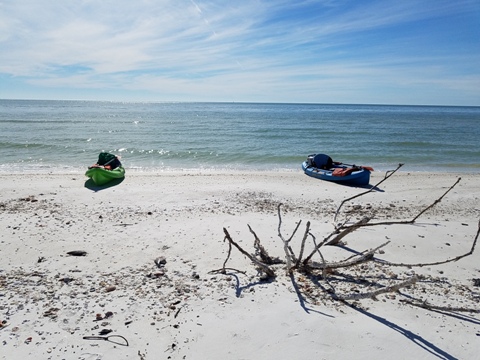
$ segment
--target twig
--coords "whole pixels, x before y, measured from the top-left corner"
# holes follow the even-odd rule
[[[174,318],[177,318],[178,315],[183,306],[180,306],[174,315]]]
[[[415,222],[417,218],[419,218],[422,214],[428,210],[433,207],[441,201],[448,193],[449,192],[460,182],[461,178],[460,176],[455,183],[439,198],[433,203],[422,211],[414,218],[410,221],[413,223]]]
[[[309,234],[313,237],[315,237],[311,234],[310,233],[310,221],[308,221],[306,227],[303,238],[301,243],[301,247],[300,251],[299,256],[296,262],[295,266],[297,269],[299,265],[303,256],[304,249],[306,240]]]
[[[345,227],[343,231],[337,234],[340,228],[338,228],[325,238],[322,242],[315,246],[314,250],[306,257],[304,261],[303,261],[305,266],[316,253],[318,249],[324,245],[335,245],[344,237],[350,233],[363,226],[370,221],[370,218],[364,218],[359,221],[351,226]],[[337,235],[334,239],[330,240],[336,233]]]
[[[256,234],[251,227],[247,224],[248,227],[250,231],[254,236],[255,240],[254,243],[254,247],[256,251],[256,255],[259,256],[262,261],[267,265],[278,264],[282,262],[279,258],[272,258],[268,253],[265,248],[261,245],[260,240]]]
[[[236,242],[234,242],[227,230],[226,228],[223,228],[225,235],[225,240],[226,238],[229,242],[229,243],[236,247],[240,252],[248,258],[254,263],[258,266],[270,277],[275,277],[275,274],[273,270],[267,265],[258,260],[240,247]]]
[[[342,206],[348,201],[352,200],[358,197],[362,196],[371,192],[390,177],[404,165],[403,163],[400,163],[395,170],[391,170],[386,172],[385,176],[383,179],[368,190],[364,192],[343,200],[337,209],[337,210],[334,217],[334,224],[336,221],[336,219]]]
[[[427,263],[418,263],[414,264],[400,263],[394,263],[378,259],[374,259],[374,261],[390,266],[403,267],[415,267],[434,266],[444,264],[451,262],[455,262],[465,257],[472,255],[475,249],[476,245],[480,232],[480,219],[479,221],[476,235],[471,248],[467,253],[457,256],[453,258],[442,261]]]
[[[356,223],[350,226],[344,228],[344,230],[339,233],[335,238],[325,243],[325,245],[337,245],[340,241],[343,238],[352,232],[356,230],[366,224],[372,219],[368,217],[364,217]]]
[[[480,309],[476,309],[461,307],[442,306],[434,305],[430,304],[425,301],[422,302],[418,301],[414,301],[405,299],[401,299],[400,302],[419,307],[429,310],[448,311],[449,312],[467,312],[480,313]]]
[[[339,295],[335,294],[333,295],[336,299],[341,300],[356,300],[376,297],[378,295],[385,293],[398,291],[401,288],[409,286],[415,283],[419,279],[415,276],[405,281],[394,285],[389,286],[373,291],[365,293],[352,294],[344,295]]]
[[[247,274],[243,271],[242,271],[232,268],[226,268],[226,263],[227,263],[231,255],[232,245],[230,241],[228,243],[229,247],[226,259],[225,260],[221,269],[213,270],[208,273],[212,273],[211,274],[217,273],[226,274],[226,270],[236,271],[237,272],[245,274]],[[226,236],[224,239],[225,242],[226,238]]]
[[[281,223],[282,225],[281,213],[280,209],[282,204],[279,204],[277,209],[279,221],[278,230],[278,235],[282,241],[284,245],[284,249],[286,261],[287,269],[287,273],[291,273],[292,269],[292,259],[291,254],[293,254],[293,252],[288,243],[284,238],[281,232]],[[298,229],[298,224],[297,227]]]
[[[350,267],[372,260],[375,252],[379,249],[389,244],[391,241],[387,241],[379,246],[366,252],[360,256],[352,259],[338,262],[328,263],[317,264],[313,263],[307,265],[304,262],[304,266],[307,266],[313,269],[333,269]]]
[[[215,270],[213,270],[209,271],[209,274],[213,274],[220,273],[225,275],[226,274],[226,270],[230,270],[233,271],[246,275],[246,273],[247,272],[243,271],[233,268],[227,268],[223,267],[223,268]]]
[[[325,266],[326,262],[321,252],[319,247],[315,247],[322,261],[323,268],[322,273],[322,278],[329,284],[331,288],[333,288],[329,282],[328,282],[326,274],[327,274],[327,267]],[[312,234],[310,234],[315,245],[316,240],[315,236]]]
[[[461,178],[458,178],[457,180],[450,188],[431,204],[419,212],[415,217],[410,220],[391,221],[373,222],[366,222],[362,224],[357,223],[351,226],[356,228],[352,230],[354,230],[363,227],[369,227],[383,225],[395,225],[412,224],[423,214],[428,210],[440,203],[443,198],[460,182]],[[349,229],[350,227],[346,228]]]
[[[231,242],[229,240],[228,244],[229,246],[227,256],[224,262],[222,267],[223,269],[223,270],[224,275],[226,271],[225,270],[226,263],[227,263],[229,259],[231,254],[232,246]],[[224,242],[226,239],[227,238],[224,238]]]
[[[292,261],[295,261],[295,255],[293,251],[293,250],[289,244],[292,239],[296,233],[301,223],[301,220],[298,222],[292,234],[288,240],[284,240],[283,236],[281,234],[281,222],[282,224],[280,208],[284,204],[280,203],[277,208],[277,211],[279,219],[278,233],[283,242],[286,244],[288,251],[292,257]]]

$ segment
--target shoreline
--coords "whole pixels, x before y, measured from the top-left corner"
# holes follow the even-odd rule
[[[232,173],[166,173],[146,174],[128,173],[120,184],[102,189],[87,187],[83,174],[0,174],[0,220],[2,256],[0,267],[1,301],[0,318],[9,324],[0,330],[0,344],[4,358],[87,359],[235,359],[258,358],[269,359],[311,357],[327,359],[351,356],[378,358],[475,358],[479,337],[478,326],[480,319],[479,313],[435,312],[405,304],[401,300],[420,297],[433,304],[479,308],[480,288],[472,282],[480,276],[478,251],[458,261],[439,266],[386,268],[372,263],[342,271],[344,278],[331,273],[330,282],[340,294],[370,291],[369,280],[384,286],[417,274],[421,279],[415,286],[369,299],[354,301],[348,306],[333,300],[321,288],[327,286],[320,278],[315,287],[302,274],[295,275],[295,283],[278,267],[276,280],[262,283],[250,261],[233,248],[227,267],[246,272],[231,271],[228,275],[210,273],[221,268],[228,254],[223,228],[248,252],[253,252],[253,236],[246,225],[251,226],[271,256],[284,257],[282,242],[278,236],[278,207],[281,202],[282,232],[287,238],[301,219],[302,224],[291,245],[297,252],[307,220],[311,222],[311,232],[319,241],[333,230],[332,219],[341,201],[368,189],[339,185],[311,178],[300,172],[250,172]],[[428,211],[413,225],[378,226],[355,231],[342,247],[326,247],[322,254],[330,262],[392,241],[374,256],[386,261],[408,263],[435,262],[466,253],[470,248],[480,219],[479,180],[477,174],[399,173],[382,183],[380,188],[347,204],[343,209],[351,222],[366,215],[374,215],[377,220],[409,219],[440,197],[461,177],[461,181],[433,208]],[[103,341],[84,340],[83,336],[98,335],[102,329],[126,338],[130,346]],[[370,181],[373,185],[383,178],[384,173],[374,172]],[[86,251],[86,256],[68,256],[69,251]]]
[[[219,173],[217,174],[231,173],[235,174],[240,173],[294,173],[303,174],[301,166],[289,167],[271,167],[259,166],[256,168],[252,167],[244,168],[237,167],[231,168],[219,168],[215,167],[203,168],[191,167],[193,168],[175,168],[171,167],[159,168],[153,167],[137,168],[125,167],[126,174],[143,175],[156,175],[176,173],[184,173],[201,174],[206,173],[211,174]],[[17,170],[11,167],[7,169],[0,169],[0,175],[59,175],[84,174],[89,165],[71,168],[51,167],[45,169],[31,168],[33,169],[24,168]],[[429,174],[468,175],[480,175],[480,169],[467,167],[461,168],[440,168],[436,167],[426,168],[417,167],[409,168],[403,168],[397,173],[402,174]],[[385,170],[376,167],[372,174],[381,174],[386,172],[395,170],[398,164]]]

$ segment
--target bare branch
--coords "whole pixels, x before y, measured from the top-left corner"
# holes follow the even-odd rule
[[[304,248],[306,240],[309,234],[310,228],[310,221],[308,221],[306,227],[303,238],[301,243],[301,247],[300,251],[299,256],[296,262],[295,267],[298,267],[300,263],[303,256]]]
[[[445,311],[452,312],[467,312],[480,313],[480,309],[476,309],[463,307],[441,306],[430,304],[425,301],[421,302],[422,301],[414,301],[405,299],[401,299],[400,302],[419,307],[429,310]]]
[[[458,178],[457,180],[450,188],[431,204],[418,213],[415,217],[410,220],[393,221],[373,222],[375,223],[370,222],[366,222],[361,224],[357,223],[351,226],[356,228],[352,230],[354,230],[363,227],[369,227],[383,225],[395,225],[412,224],[424,213],[428,210],[432,208],[439,203],[440,203],[443,198],[460,182],[461,178]],[[351,227],[345,227],[348,229]]]
[[[383,179],[368,190],[362,193],[356,195],[352,197],[346,199],[342,201],[337,210],[334,217],[334,224],[336,221],[336,219],[342,206],[347,202],[352,200],[358,197],[362,196],[371,192],[375,189],[382,183],[388,179],[390,177],[404,165],[403,163],[400,163],[395,170],[391,170],[386,172],[385,176]]]
[[[361,255],[357,257],[352,258],[348,260],[338,262],[328,263],[317,264],[317,263],[304,264],[304,265],[309,267],[313,269],[330,269],[345,268],[355,266],[373,259],[373,256],[376,251],[390,243],[390,241],[387,241],[379,246],[366,252]]]
[[[323,268],[322,271],[322,278],[326,280],[327,276],[327,271],[326,262],[324,258],[322,253],[321,252],[319,246],[318,248],[316,247],[318,253],[322,261]],[[312,233],[311,235],[313,239],[314,244],[315,242],[315,237]],[[329,285],[331,286],[330,283]]]
[[[299,221],[296,226],[290,237],[287,241],[288,244],[292,239],[296,233],[299,227],[302,222],[302,220],[299,220]],[[293,250],[290,249],[292,254],[293,256]]]
[[[289,245],[290,240],[286,241],[281,232],[281,226],[282,222],[281,217],[281,213],[280,209],[282,204],[279,204],[277,209],[278,211],[279,224],[278,227],[278,235],[282,241],[284,245],[284,249],[286,261],[287,269],[287,273],[291,273],[292,269],[292,261],[294,261],[295,257],[293,251]],[[295,230],[295,233],[298,228],[299,224],[298,224]],[[290,239],[294,236],[292,234],[292,236]]]
[[[272,258],[268,253],[265,248],[261,245],[260,240],[256,234],[248,224],[247,225],[250,231],[254,236],[255,240],[254,245],[254,247],[256,251],[256,255],[259,256],[262,261],[263,262],[268,265],[283,263],[282,262],[279,258]]]
[[[427,263],[418,263],[414,264],[400,263],[396,263],[380,260],[375,258],[374,261],[390,266],[409,267],[415,267],[434,266],[444,264],[451,262],[455,262],[465,257],[472,255],[474,252],[476,245],[480,232],[480,219],[479,221],[476,235],[471,248],[467,253],[442,261]]]
[[[425,212],[436,205],[437,204],[460,182],[461,178],[459,177],[455,183],[439,198],[433,203],[428,207],[426,208],[421,212],[414,218],[410,221],[413,223]]]
[[[231,254],[232,246],[231,242],[228,242],[229,247],[228,250],[227,256],[224,262],[222,267],[223,271],[223,273],[227,272],[224,270],[227,268],[225,268],[227,263],[229,259]],[[227,238],[224,238],[224,242],[226,239]]]
[[[325,245],[337,245],[340,241],[343,238],[352,232],[356,230],[366,224],[372,219],[368,217],[364,217],[356,223],[352,225],[347,227],[342,231],[333,239],[325,243]]]
[[[315,246],[314,250],[308,255],[304,261],[304,265],[308,263],[318,250],[318,249],[324,245],[336,245],[344,237],[370,221],[370,218],[365,218],[352,225],[344,228],[344,230],[337,235],[334,239],[330,240],[333,236],[337,234],[340,228],[337,229],[325,238],[322,242]]]
[[[226,228],[223,228],[225,235],[225,240],[226,238],[229,242],[229,243],[236,247],[240,252],[248,258],[255,264],[261,268],[269,277],[275,277],[275,274],[273,270],[267,265],[261,262],[244,250],[235,242],[233,240],[228,232]]]
[[[377,290],[365,293],[361,293],[344,295],[340,295],[334,294],[334,297],[339,300],[356,300],[376,297],[378,295],[385,293],[398,291],[401,288],[409,286],[415,283],[419,279],[415,276],[400,283],[382,288]]]
[[[226,268],[226,263],[227,263],[231,255],[232,245],[230,241],[228,243],[229,247],[226,259],[225,260],[221,269],[213,270],[208,273],[217,273],[226,274],[226,269],[230,270],[245,274],[245,272],[236,269],[230,268]],[[226,236],[224,239],[225,242],[226,238]]]
[[[220,273],[225,275],[226,274],[226,270],[229,270],[244,274],[245,276],[246,272],[245,271],[241,271],[237,269],[233,268],[227,268],[223,267],[223,268],[215,270],[213,270],[209,271],[209,275],[210,274]]]
[[[320,289],[329,294],[333,299],[341,301],[367,299],[385,293],[397,291],[402,288],[415,284],[419,280],[416,276],[389,286],[383,286],[378,283],[383,277],[388,267],[399,266],[410,267],[434,266],[457,261],[474,253],[480,233],[480,221],[479,219],[477,231],[470,250],[464,254],[437,262],[412,264],[388,262],[375,257],[375,253],[381,248],[389,244],[390,240],[368,251],[359,252],[340,261],[327,262],[322,253],[321,247],[325,245],[337,245],[347,236],[359,229],[365,227],[400,224],[414,224],[419,217],[442,201],[445,196],[461,181],[459,177],[456,182],[445,191],[439,198],[416,214],[411,220],[371,222],[371,217],[365,217],[352,224],[347,225],[347,219],[335,226],[334,230],[319,243],[317,244],[315,235],[311,233],[311,223],[307,222],[300,246],[299,255],[297,259],[290,243],[300,227],[302,220],[298,221],[291,236],[287,240],[282,233],[282,223],[281,204],[278,205],[278,235],[282,241],[286,260],[271,257],[261,243],[259,238],[248,224],[248,228],[255,238],[254,246],[255,254],[250,254],[241,248],[230,236],[228,232],[224,227],[225,236],[224,240],[228,240],[229,246],[227,257],[221,269],[213,271],[210,273],[220,272],[225,274],[227,270],[226,265],[231,255],[232,247],[235,247],[263,272],[269,277],[275,277],[275,272],[270,265],[281,264],[286,267],[287,276],[294,277],[294,271],[305,273],[307,279],[316,283],[319,278],[319,271],[323,272],[321,280],[329,285],[330,290],[318,283]],[[375,290],[361,293],[345,294],[338,294],[330,282],[334,276],[326,277],[332,270],[349,268],[363,264],[370,261],[375,261],[378,265],[371,269],[374,282],[366,281],[361,278],[357,278],[353,275],[345,275],[350,281],[358,279],[358,284],[369,284],[375,286]],[[464,307],[457,307],[449,306],[443,307],[432,305],[413,299],[409,299],[404,302],[413,306],[423,307],[430,310],[451,311],[475,311]],[[345,200],[341,203],[334,217],[336,219],[342,207],[346,202],[370,192],[396,172],[404,164],[399,164],[396,170],[387,172],[384,179],[367,191]],[[312,236],[314,249],[307,257],[303,259],[308,236]],[[311,260],[317,253],[321,261]],[[306,294],[311,292],[311,287],[305,287]],[[368,270],[363,265],[360,274]],[[382,270],[378,274],[378,268]]]

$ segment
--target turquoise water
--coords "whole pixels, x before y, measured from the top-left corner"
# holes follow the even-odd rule
[[[327,153],[335,160],[370,166],[382,171],[395,168],[400,163],[405,163],[404,170],[415,171],[443,171],[480,172],[480,107],[472,107],[290,104],[226,103],[125,103],[117,102],[0,100],[0,172],[30,171],[43,172],[80,171],[95,161],[100,150],[120,154],[127,170],[149,171],[189,169],[286,170],[299,170],[302,161],[311,153]]]

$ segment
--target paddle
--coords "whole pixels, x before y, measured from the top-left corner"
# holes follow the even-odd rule
[[[339,162],[341,163],[335,162],[333,163],[337,165],[342,165],[350,167],[358,167],[366,170],[372,172],[374,171],[374,168],[369,166],[359,166],[350,164],[346,164]]]

